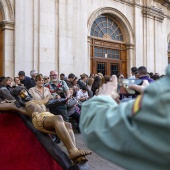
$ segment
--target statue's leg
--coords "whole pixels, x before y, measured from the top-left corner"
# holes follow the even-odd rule
[[[75,137],[72,127],[71,123],[65,122],[64,122],[68,132],[75,146],[76,146]]]
[[[74,161],[80,157],[82,157],[83,162],[85,160],[84,156],[91,154],[91,151],[81,150],[77,149],[74,142],[67,129],[63,120],[62,116],[58,115],[54,116],[46,116],[43,126],[46,130],[50,130],[55,128],[56,133],[57,135],[64,144],[66,146],[68,153],[69,158]]]

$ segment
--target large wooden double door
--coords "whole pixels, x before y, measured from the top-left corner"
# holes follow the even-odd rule
[[[109,75],[109,76],[114,74],[117,75],[118,73],[122,73],[126,78],[127,74],[127,61],[126,52],[126,48],[125,44],[118,43],[112,42],[103,41],[95,39],[91,39],[90,55],[91,57],[91,73],[95,73],[96,74],[100,72],[101,73],[104,75]]]

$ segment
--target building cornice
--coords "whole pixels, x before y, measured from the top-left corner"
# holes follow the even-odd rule
[[[165,17],[165,14],[164,14],[162,9],[156,8],[154,6],[148,7],[149,6],[144,6],[143,9],[142,13],[143,11],[143,16],[149,18],[154,19],[160,22],[164,22],[163,21]]]
[[[12,21],[6,21],[4,20],[0,22],[0,26],[2,30],[8,29],[9,30],[14,30],[14,22]]]
[[[170,9],[170,0],[155,0],[153,1],[157,2],[166,7],[169,9]]]

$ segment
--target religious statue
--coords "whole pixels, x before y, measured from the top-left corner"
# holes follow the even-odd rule
[[[69,159],[73,161],[73,163],[78,163],[87,161],[86,155],[90,155],[92,151],[83,150],[79,150],[76,146],[75,137],[70,123],[63,121],[63,117],[59,115],[55,115],[51,113],[46,110],[46,104],[47,106],[50,99],[51,98],[46,98],[43,100],[32,100],[31,96],[27,90],[23,87],[19,86],[14,88],[13,92],[13,96],[14,96],[16,100],[15,102],[18,107],[15,106],[14,103],[8,103],[4,104],[1,108],[1,110],[10,110],[17,111],[28,116],[32,118],[32,122],[35,128],[44,133],[51,134],[57,134],[57,135],[64,144],[67,149]],[[17,108],[20,106],[26,106],[23,108],[24,107]]]

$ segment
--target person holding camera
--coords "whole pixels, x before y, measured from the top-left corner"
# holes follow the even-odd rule
[[[167,75],[164,77],[150,84],[149,84],[147,80],[143,80],[143,85],[131,85],[131,89],[135,90],[141,93],[137,98],[118,105],[116,101],[119,97],[117,90],[117,80],[116,76],[112,76],[112,82],[103,85],[99,90],[99,95],[94,97],[81,105],[82,107],[80,119],[80,130],[84,137],[89,148],[105,158],[127,169],[134,170],[169,170],[170,164],[170,149],[169,145],[170,139],[170,116],[169,112],[170,108],[170,64],[166,71]]]

